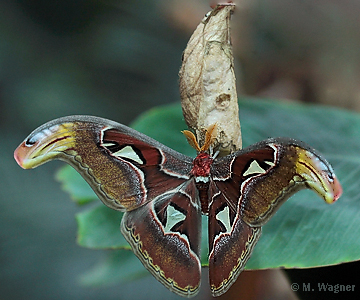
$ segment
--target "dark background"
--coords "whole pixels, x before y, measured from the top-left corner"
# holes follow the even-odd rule
[[[20,170],[13,159],[13,151],[29,132],[43,123],[57,117],[74,114],[87,114],[105,117],[128,125],[140,113],[154,106],[179,101],[178,78],[182,52],[192,32],[209,8],[208,1],[163,1],[29,0],[1,0],[0,5],[0,148],[2,155],[0,162],[0,299],[170,299],[173,295],[157,285],[152,277],[114,287],[89,288],[79,285],[79,276],[107,253],[82,248],[76,245],[76,223],[73,215],[80,210],[60,188],[53,174],[63,164],[55,162],[31,171]],[[254,95],[336,105],[359,110],[359,20],[360,4],[356,1],[315,1],[256,0],[250,1],[238,1],[238,7],[233,19],[233,38],[236,60],[239,94]]]
[[[48,0],[0,1],[0,114],[1,138],[0,147],[2,155],[0,162],[1,181],[0,196],[0,299],[168,299],[173,295],[165,290],[150,276],[145,279],[122,286],[95,288],[84,287],[79,284],[79,276],[106,256],[105,251],[97,251],[81,248],[76,243],[76,225],[74,214],[80,210],[60,188],[53,175],[64,164],[55,162],[30,171],[21,170],[12,158],[14,149],[34,128],[53,118],[74,114],[87,114],[106,117],[128,125],[139,113],[154,106],[179,100],[177,73],[181,62],[182,49],[186,44],[187,36],[169,28],[158,5],[152,1],[82,1],[74,0],[48,1]],[[151,288],[154,283],[166,294],[162,297],[158,289]]]

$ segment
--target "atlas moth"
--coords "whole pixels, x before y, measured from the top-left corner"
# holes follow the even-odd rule
[[[104,204],[113,209],[125,212],[121,222],[121,231],[135,254],[152,275],[173,292],[186,297],[193,297],[199,290],[201,274],[200,247],[202,214],[208,215],[209,259],[209,279],[212,296],[220,296],[229,289],[244,268],[261,234],[262,226],[271,218],[282,203],[297,191],[304,188],[312,189],[328,203],[332,203],[340,197],[342,189],[329,163],[316,151],[302,142],[287,138],[273,138],[265,140],[223,157],[217,157],[210,152],[215,126],[209,128],[203,147],[199,146],[193,134],[188,131],[184,132],[189,142],[198,152],[195,158],[188,157],[131,128],[106,119],[90,116],[69,116],[51,121],[34,130],[15,151],[14,156],[18,164],[25,169],[31,169],[53,159],[63,160],[75,168],[89,184]]]

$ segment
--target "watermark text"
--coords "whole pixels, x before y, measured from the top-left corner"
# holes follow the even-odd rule
[[[292,283],[290,287],[292,288],[290,289],[294,291],[313,292],[331,292],[337,294],[337,293],[348,292],[354,292],[356,287],[354,284],[341,284],[319,283],[316,284],[312,283],[302,283],[300,284],[296,283]]]

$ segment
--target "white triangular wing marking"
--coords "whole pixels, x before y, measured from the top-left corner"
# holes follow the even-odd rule
[[[275,166],[275,163],[273,162],[267,161],[263,161],[271,167]]]
[[[216,215],[216,219],[220,221],[224,226],[226,228],[226,232],[231,232],[232,227],[230,221],[229,207],[227,205],[225,208]]]
[[[167,207],[167,219],[166,224],[164,228],[164,232],[167,233],[171,232],[171,230],[174,226],[175,225],[182,221],[186,219],[186,215],[185,215],[181,212],[175,209],[173,206],[169,205]]]
[[[256,160],[253,160],[250,165],[248,169],[243,173],[243,177],[244,176],[255,174],[263,174],[267,172],[260,166]]]
[[[125,146],[125,147],[121,149],[116,152],[112,153],[112,155],[123,158],[127,158],[132,160],[140,164],[144,164],[144,163],[138,155],[133,149],[131,146]]]

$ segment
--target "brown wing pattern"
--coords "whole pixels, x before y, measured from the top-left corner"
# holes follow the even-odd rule
[[[35,130],[14,152],[15,160],[24,168],[33,168],[53,159],[61,159],[73,166],[85,179],[104,203],[111,208],[125,212],[121,225],[121,230],[134,252],[150,272],[169,289],[180,295],[188,297],[194,296],[199,291],[201,266],[199,256],[201,211],[209,215],[209,273],[211,290],[214,296],[219,296],[227,291],[243,269],[251,254],[261,234],[261,227],[271,218],[282,203],[299,189],[309,188],[315,191],[329,203],[336,201],[341,195],[342,189],[330,165],[315,150],[304,144],[290,139],[269,139],[225,157],[206,164],[210,170],[210,178],[199,172],[193,172],[193,160],[126,126],[101,118],[86,116],[71,116],[49,122]],[[210,156],[202,151],[199,155]]]
[[[225,193],[219,191],[215,183],[211,182],[210,192],[213,192],[213,203],[210,207],[209,214],[209,277],[210,285],[213,296],[219,296],[227,291],[237,278],[245,266],[252,253],[253,249],[261,234],[261,227],[252,227],[245,223],[241,218],[240,207],[235,212],[228,204],[231,200],[226,197]]]
[[[125,213],[122,220],[121,231],[131,246],[134,252],[149,271],[161,282],[168,288],[177,294],[188,297],[195,295],[198,291],[200,285],[201,269],[201,263],[199,258],[201,231],[201,211],[199,205],[197,192],[194,181],[190,180],[174,190],[171,190],[159,196],[151,202],[135,210]]]
[[[60,159],[70,164],[80,173],[106,205],[117,210],[130,210],[141,206],[166,190],[174,188],[189,179],[188,175],[193,164],[191,159],[128,127],[105,119],[87,116],[72,116],[55,120],[45,124],[34,131],[29,136],[18,148],[15,152],[15,158],[23,168],[33,168],[53,159]]]
[[[180,295],[191,296],[197,293],[200,283],[201,264],[199,258],[201,210],[194,180],[189,177],[192,166],[192,159],[181,154],[130,128],[105,119],[85,116],[74,116],[54,120],[36,129],[15,151],[15,159],[23,168],[33,168],[52,159],[61,159],[72,165],[86,180],[104,203],[113,209],[126,211],[123,218],[121,228],[122,232],[145,267],[161,282],[167,287]]]
[[[239,155],[228,156],[215,162],[212,167],[212,179],[209,192],[211,198],[209,212],[209,276],[211,289],[214,296],[219,296],[227,291],[244,268],[261,234],[261,227],[255,227],[243,221],[243,209],[241,200],[247,185],[252,179],[268,171],[274,164],[274,152],[271,147],[262,149],[257,149],[250,152],[243,152]]]
[[[326,202],[331,203],[337,200],[341,193],[341,187],[335,176],[331,167],[316,151],[303,143],[290,139],[280,138],[266,140],[228,156],[217,160],[212,167],[212,179],[210,183],[209,232],[209,268],[211,288],[214,296],[218,296],[226,292],[241,272],[250,256],[261,232],[261,227],[271,218],[282,203],[297,191],[304,188],[314,189]]]

